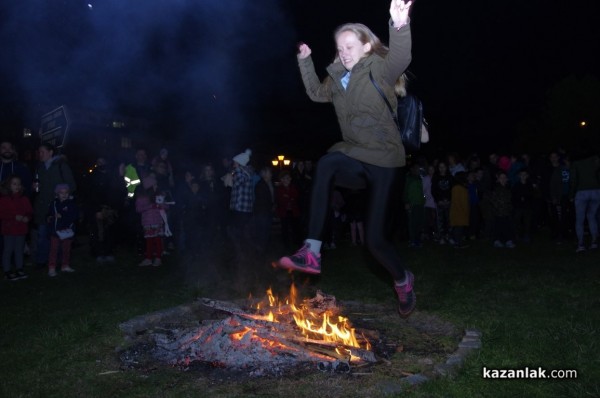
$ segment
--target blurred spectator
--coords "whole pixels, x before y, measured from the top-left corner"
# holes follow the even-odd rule
[[[478,173],[482,173],[481,168],[469,171],[467,175],[467,187],[469,198],[469,220],[468,235],[470,239],[474,240],[479,237],[481,229],[481,221],[480,198],[481,192],[480,185],[480,181],[477,177]]]
[[[127,191],[123,180],[115,168],[110,167],[105,157],[99,157],[89,179],[86,189],[85,215],[90,235],[90,247],[92,256],[99,262],[114,261],[115,232],[114,227],[127,197]]]
[[[200,191],[206,202],[206,211],[205,226],[207,233],[207,239],[211,242],[215,242],[217,238],[225,239],[228,218],[229,194],[226,190],[223,183],[216,178],[215,170],[212,165],[208,164],[203,166],[199,181],[200,185]]]
[[[424,236],[429,239],[436,240],[438,239],[437,224],[437,208],[435,200],[432,194],[432,179],[435,172],[435,166],[431,164],[426,167],[427,173],[422,177],[423,193],[425,199],[424,210]]]
[[[512,196],[514,223],[516,235],[516,238],[525,243],[529,243],[531,239],[531,225],[533,209],[534,190],[529,178],[529,174],[527,170],[521,170],[518,175],[520,180],[512,186]]]
[[[467,174],[463,171],[455,173],[455,183],[451,191],[451,202],[449,216],[449,222],[452,232],[453,244],[455,248],[464,248],[469,247],[465,244],[464,240],[469,223],[469,215],[470,211],[469,200],[469,196],[467,186]]]
[[[208,236],[208,232],[206,226],[206,213],[207,215],[206,197],[202,194],[199,181],[192,179],[189,184],[189,190],[182,196],[182,211],[183,233],[185,237],[185,250],[193,255],[199,255],[202,249],[205,247]]]
[[[252,168],[249,164],[251,154],[251,150],[247,149],[246,151],[237,155],[233,159],[233,170],[231,176],[231,187],[230,210],[231,222],[229,226],[230,235],[238,253],[246,252],[245,247],[250,241],[250,233],[249,228],[251,221],[254,202],[254,190],[253,177],[254,173]]]
[[[584,224],[586,219],[591,237],[589,249],[598,249],[598,222],[596,217],[600,206],[600,156],[594,155],[582,156],[572,163],[571,170],[571,183],[570,196],[575,205],[575,229],[578,241],[577,253],[586,250],[584,239]]]
[[[324,249],[337,249],[337,243],[341,239],[343,231],[343,223],[345,220],[345,215],[343,211],[345,204],[343,196],[338,188],[333,188],[330,196],[329,211],[329,216],[325,226],[324,237]]]
[[[61,272],[74,273],[74,269],[70,267],[71,251],[71,247],[79,211],[77,206],[73,198],[70,194],[69,184],[60,183],[56,185],[55,190],[56,197],[51,203],[47,218],[50,235],[50,249],[48,263],[48,276],[53,277],[57,276],[56,269],[58,259],[59,247],[61,251]],[[73,230],[70,236],[62,236],[59,231]]]
[[[258,252],[262,254],[266,252],[270,239],[275,205],[274,196],[274,188],[272,180],[272,172],[270,167],[263,167],[260,171],[260,181],[255,185],[254,215],[255,235]]]
[[[141,184],[141,180],[147,176],[151,171],[150,165],[147,162],[147,155],[145,149],[137,149],[135,153],[135,161],[125,166],[123,178],[124,178],[128,192],[128,197],[132,198],[136,192],[136,188]]]
[[[460,160],[459,154],[455,152],[451,152],[447,157],[448,161],[448,168],[451,175],[454,176],[459,172],[463,172],[466,171],[464,166]]]
[[[167,185],[172,188],[175,184],[174,177],[174,173],[172,163],[170,162],[168,149],[164,148],[161,148],[158,156],[154,157],[151,164],[152,168],[155,172],[159,173],[157,169],[159,163],[164,163],[164,173],[167,178]],[[160,172],[162,175],[162,171]]]
[[[280,183],[275,192],[276,213],[280,220],[281,226],[281,233],[284,246],[287,250],[300,243],[299,219],[300,215],[299,200],[299,192],[295,185],[292,184],[292,178],[290,172],[284,170],[280,175]]]
[[[501,248],[505,247],[510,248],[516,247],[513,241],[514,237],[514,230],[512,220],[512,197],[507,175],[504,171],[499,171],[497,177],[497,183],[491,194],[490,199],[494,216],[494,247]]]
[[[409,246],[418,248],[422,246],[421,236],[423,232],[424,220],[424,209],[425,199],[419,165],[415,163],[411,165],[408,175],[407,174],[404,190],[404,202],[408,220],[409,242]]]
[[[451,195],[451,190],[453,182],[452,177],[448,171],[447,165],[443,162],[439,162],[437,171],[432,178],[432,193],[436,202],[439,240],[439,244],[445,244],[449,237],[449,215]]]
[[[559,244],[569,236],[573,224],[573,205],[569,199],[570,179],[570,170],[568,162],[561,163],[559,153],[555,151],[550,153],[549,158],[551,166],[549,177],[546,181],[545,191],[548,192],[548,197],[549,217],[551,232],[551,237]]]
[[[141,224],[146,245],[145,246],[144,260],[138,266],[158,266],[162,265],[163,243],[163,238],[165,235],[168,227],[165,222],[166,218],[163,214],[168,207],[164,202],[164,194],[158,190],[156,179],[151,173],[142,180],[142,186],[137,188],[135,206],[137,212],[141,214]]]
[[[20,179],[24,195],[31,196],[32,186],[32,177],[29,168],[24,164],[18,161],[17,153],[13,144],[8,141],[2,141],[0,144],[0,183],[4,182],[11,176],[18,176]]]
[[[66,158],[55,153],[55,149],[52,145],[44,143],[40,145],[38,150],[40,162],[36,170],[36,175],[38,182],[38,192],[34,199],[34,222],[37,234],[32,234],[32,247],[35,252],[35,259],[38,268],[43,268],[47,264],[50,248],[50,238],[47,220],[47,216],[50,208],[55,198],[55,187],[59,184],[67,184],[69,189],[70,194],[76,192],[76,184],[71,170],[67,163]]]
[[[17,176],[20,178],[23,194],[27,196],[31,199],[32,185],[32,180],[31,173],[27,166],[16,160],[18,157],[14,146],[11,142],[3,140],[0,144],[0,184],[6,181],[10,176]],[[3,249],[3,239],[0,235],[0,254]]]
[[[15,280],[27,278],[27,274],[23,271],[25,238],[28,231],[28,227],[33,211],[31,204],[28,198],[24,193],[24,189],[20,177],[15,175],[6,179],[2,185],[2,196],[0,196],[0,211],[1,233],[4,244],[2,252],[2,265],[6,280]],[[11,271],[11,260],[14,255],[15,272]]]
[[[351,240],[353,245],[365,245],[365,235],[364,230],[365,212],[367,201],[366,190],[362,189],[352,189],[347,192],[345,203],[346,201],[345,209],[347,220],[350,226],[350,232]]]

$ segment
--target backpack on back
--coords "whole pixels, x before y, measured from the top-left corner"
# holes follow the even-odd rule
[[[396,112],[394,112],[391,105],[382,90],[376,83],[370,71],[369,76],[373,84],[384,100],[392,116],[398,127],[403,144],[407,152],[415,152],[419,150],[421,143],[425,143],[429,141],[429,136],[426,122],[423,116],[423,109],[422,102],[416,96],[409,94],[403,97],[398,97],[398,104]]]
[[[405,97],[398,97],[397,117],[397,121],[403,144],[408,152],[419,151],[422,140],[423,120],[423,109],[421,101],[416,97],[408,93]]]

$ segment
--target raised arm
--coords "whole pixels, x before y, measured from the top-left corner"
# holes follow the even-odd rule
[[[298,48],[297,56],[301,75],[307,94],[312,101],[319,102],[331,102],[330,78],[328,76],[322,83],[319,79],[316,73],[312,59],[310,56],[312,52],[309,46],[305,43],[301,43]]]
[[[402,0],[392,0],[390,6],[390,16],[393,22],[393,27],[398,29],[407,24],[409,20],[409,13],[412,1],[406,2]]]

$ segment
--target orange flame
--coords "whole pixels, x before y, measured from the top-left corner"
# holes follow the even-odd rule
[[[298,293],[294,283],[290,288],[290,294],[285,303],[291,311],[294,320],[296,324],[300,329],[305,337],[326,342],[339,343],[347,346],[361,348],[356,335],[355,330],[351,325],[348,318],[338,315],[336,319],[332,312],[328,310],[320,314],[310,311],[304,303],[297,306],[296,303]],[[274,295],[270,287],[266,292],[271,310],[267,317],[259,317],[272,322],[278,322],[277,315],[283,314],[282,305]],[[365,349],[369,350],[371,347],[367,340]],[[260,302],[255,308],[261,309]]]

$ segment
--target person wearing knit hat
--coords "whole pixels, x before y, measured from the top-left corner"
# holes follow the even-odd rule
[[[69,184],[65,183],[60,183],[55,186],[55,191],[54,189],[55,194],[59,194],[60,191],[64,190],[69,191],[70,189]]]
[[[249,148],[243,152],[233,157],[233,170],[231,174],[231,185],[232,183],[230,202],[230,233],[238,254],[243,254],[242,246],[249,241],[249,226],[251,222],[254,203],[254,169],[248,164],[252,152]]]
[[[242,166],[246,166],[249,162],[252,152],[250,149],[246,149],[244,152],[237,155],[233,157],[233,161],[237,163]]]

